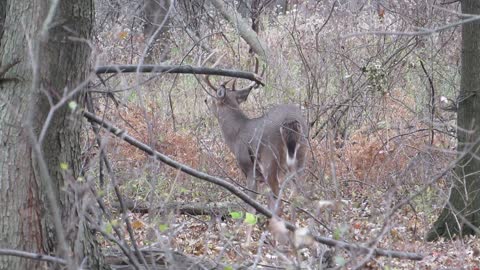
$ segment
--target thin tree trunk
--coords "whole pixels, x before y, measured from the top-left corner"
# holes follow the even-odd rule
[[[427,240],[431,241],[436,239],[440,236],[447,237],[454,235],[469,235],[477,233],[480,226],[480,107],[480,22],[464,24],[462,28],[462,47],[461,88],[459,97],[457,121],[458,149],[461,156],[464,151],[470,151],[458,161],[455,171],[455,177],[449,200],[433,227],[427,235]],[[480,0],[462,0],[462,12],[470,14],[480,14]]]
[[[87,227],[84,216],[86,209],[84,194],[78,193],[81,182],[77,181],[80,170],[80,140],[81,114],[73,111],[65,104],[56,111],[48,122],[49,126],[39,154],[34,148],[32,136],[38,138],[51,107],[50,101],[55,105],[64,94],[70,92],[86,79],[89,71],[91,49],[87,42],[91,36],[94,15],[93,0],[77,0],[59,1],[52,16],[48,16],[53,1],[8,0],[4,3],[6,9],[0,41],[0,62],[9,63],[16,59],[21,59],[20,63],[8,71],[5,77],[17,79],[0,84],[0,217],[0,247],[51,255],[70,260],[70,266],[80,265],[86,257],[87,265],[95,269],[104,269],[102,258],[92,233]],[[7,256],[0,258],[0,269],[44,269],[57,268],[60,266],[49,266],[42,262]],[[71,100],[81,105],[82,94],[72,95]],[[61,226],[55,226],[55,220],[61,221]],[[42,170],[42,163],[47,165],[47,170]],[[46,18],[51,18],[49,23],[45,25]]]

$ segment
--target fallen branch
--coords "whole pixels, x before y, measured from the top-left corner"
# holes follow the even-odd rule
[[[64,265],[68,265],[67,264],[66,260],[59,258],[47,255],[37,253],[33,253],[29,252],[10,249],[0,249],[0,255],[5,256],[13,256],[26,258],[34,260],[43,261]]]
[[[111,66],[100,66],[95,69],[95,74],[120,73],[160,73],[183,74],[213,75],[231,77],[245,79],[255,82],[263,86],[264,84],[261,77],[257,74],[250,72],[241,71],[228,69],[223,69],[203,67],[196,67],[185,65],[115,65]]]
[[[225,269],[228,267],[234,269],[242,268],[240,265],[232,265],[220,263],[207,258],[187,255],[177,251],[166,251],[162,249],[151,247],[147,247],[140,250],[140,251],[147,261],[147,265],[144,265],[145,269],[170,269],[173,265],[175,269]],[[121,254],[111,253],[105,255],[105,261],[112,269],[119,270],[128,270],[133,268],[127,263],[127,260]]]
[[[157,160],[161,161],[170,166],[195,177],[217,185],[224,188],[251,206],[257,211],[268,218],[274,217],[271,211],[250,197],[245,193],[229,182],[220,178],[196,170],[188,166],[178,162],[159,152],[154,150],[147,145],[137,140],[133,137],[127,134],[126,131],[120,129],[105,121],[91,113],[85,111],[83,114],[89,121],[98,124],[116,136],[122,139],[153,157]],[[370,253],[376,256],[384,256],[402,259],[418,260],[422,260],[424,256],[416,253],[402,252],[362,246],[319,236],[312,236],[317,242],[332,246],[363,253]],[[284,221],[286,227],[291,231],[295,231],[296,227],[291,223]]]
[[[156,206],[150,207],[146,205],[137,203],[133,201],[129,201],[125,200],[124,204],[127,209],[133,212],[145,214],[154,211],[152,212],[159,213],[157,212],[163,213],[173,211],[180,214],[193,215],[206,215],[223,216],[227,216],[234,209],[238,208],[238,204],[226,203],[199,204],[186,203],[182,203],[176,202],[167,203],[161,206]],[[118,203],[114,203],[111,205],[115,208],[120,208],[120,205]]]

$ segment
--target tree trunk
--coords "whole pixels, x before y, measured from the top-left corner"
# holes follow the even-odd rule
[[[459,159],[455,171],[455,178],[449,200],[433,227],[427,235],[427,240],[431,241],[435,240],[440,236],[449,237],[453,235],[468,235],[475,234],[480,225],[480,113],[480,21],[464,24],[462,28],[462,48],[461,87],[458,105],[457,125],[458,145],[459,156],[464,158]],[[480,14],[480,0],[462,0],[462,12],[469,14]]]
[[[6,73],[5,77],[16,78],[0,84],[0,217],[0,247],[51,255],[68,259],[71,268],[85,263],[84,258],[89,266],[96,269],[103,269],[103,259],[100,254],[92,232],[87,228],[85,219],[86,203],[85,195],[77,193],[82,182],[78,181],[80,169],[80,130],[82,119],[81,112],[75,112],[67,106],[67,102],[74,101],[80,105],[83,96],[80,92],[74,95],[47,120],[47,116],[51,108],[50,102],[55,104],[86,80],[89,73],[91,49],[87,42],[91,37],[94,15],[93,0],[59,0],[53,14],[49,15],[51,6],[54,1],[42,0],[32,2],[31,0],[2,0],[5,10],[0,22],[4,22],[4,27],[0,28],[0,63],[10,63],[17,59],[21,61]],[[59,268],[42,262],[15,257],[0,257],[0,269],[42,269]],[[47,121],[48,127],[42,145],[34,143]]]

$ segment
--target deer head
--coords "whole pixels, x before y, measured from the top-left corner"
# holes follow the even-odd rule
[[[211,106],[211,110],[218,119],[218,113],[224,109],[240,108],[239,107],[240,104],[246,101],[252,89],[259,86],[257,82],[251,82],[248,86],[241,89],[236,89],[236,83],[237,79],[232,79],[225,82],[218,87],[213,86],[210,80],[210,76],[206,76],[205,80],[207,84],[213,91]],[[254,73],[257,74],[259,65],[258,59],[255,57],[255,69]],[[261,73],[258,77],[263,77],[265,71],[265,67]]]
[[[236,83],[236,79],[234,79],[227,81],[222,84],[217,88],[212,85],[208,76],[206,78],[207,84],[210,88],[214,90],[211,105],[211,109],[214,115],[218,118],[220,113],[224,110],[239,109],[240,104],[246,101],[252,89],[258,86],[255,82],[246,87],[242,89],[237,90],[235,87]]]

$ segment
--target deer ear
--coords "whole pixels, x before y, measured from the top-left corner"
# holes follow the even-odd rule
[[[222,85],[217,91],[216,93],[218,98],[224,98],[225,96],[225,89]]]
[[[244,89],[246,90],[235,91],[237,101],[239,104],[245,102],[247,99],[250,93],[251,89]]]

